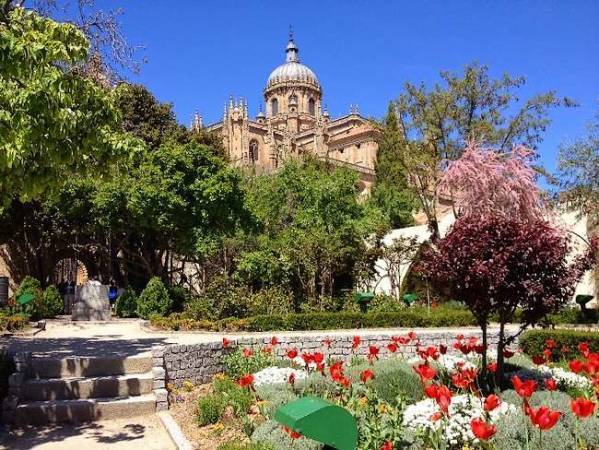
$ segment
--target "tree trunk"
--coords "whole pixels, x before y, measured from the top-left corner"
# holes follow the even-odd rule
[[[497,370],[495,374],[495,380],[496,386],[500,387],[503,382],[504,364],[504,357],[503,353],[505,346],[505,324],[503,320],[500,320],[499,340],[497,346]]]
[[[482,335],[482,344],[483,348],[482,357],[482,373],[485,374],[487,370],[487,324],[486,320],[481,324],[480,324]]]

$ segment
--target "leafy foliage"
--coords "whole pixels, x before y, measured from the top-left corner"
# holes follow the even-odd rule
[[[64,312],[64,301],[55,285],[49,285],[44,291],[42,299],[42,304],[43,312],[42,314],[44,318],[52,318]]]
[[[224,397],[219,394],[213,394],[200,398],[198,401],[198,411],[197,420],[199,426],[203,426],[217,423],[223,415],[226,407],[226,402]]]
[[[519,340],[519,345],[527,355],[532,356],[541,355],[546,347],[546,341],[551,338],[555,341],[557,350],[559,350],[559,357],[566,358],[573,356],[578,352],[578,345],[584,342],[588,343],[591,351],[595,352],[599,352],[599,332],[576,330],[558,329],[552,330],[529,330],[523,333]]]
[[[10,13],[7,21],[0,24],[0,203],[5,205],[15,196],[27,199],[39,197],[44,191],[54,189],[65,181],[64,172],[93,172],[97,177],[108,162],[136,147],[137,143],[119,130],[119,113],[115,107],[111,94],[90,80],[77,75],[71,70],[76,64],[86,60],[88,53],[88,43],[84,35],[73,25],[59,23],[22,8],[14,8]]]
[[[592,265],[596,257],[593,248],[569,264],[570,244],[569,236],[544,220],[524,222],[515,218],[492,215],[479,216],[473,214],[460,218],[446,236],[440,240],[436,251],[430,251],[417,270],[421,272],[438,288],[447,290],[453,298],[458,298],[466,304],[483,330],[483,339],[486,339],[486,327],[492,314],[496,314],[501,325],[497,358],[499,365],[498,373],[502,375],[503,347],[513,341],[513,336],[505,337],[503,325],[513,320],[517,306],[521,308],[522,327],[536,323],[549,313],[556,312],[572,299],[577,281]]]
[[[162,315],[166,315],[169,311],[172,304],[166,288],[162,281],[157,277],[153,277],[137,299],[137,314],[141,317],[146,319],[155,314]]]
[[[125,288],[124,292],[120,294],[116,301],[115,308],[115,312],[118,317],[126,318],[137,317],[137,297],[135,291],[130,287]]]
[[[237,379],[241,376],[248,374],[252,374],[273,365],[274,357],[269,353],[258,350],[236,348],[234,351],[228,354],[223,357],[223,363],[225,367],[225,372],[230,378]],[[244,354],[244,350],[251,350],[251,355]]]
[[[588,215],[594,225],[599,224],[599,113],[597,113],[594,123],[588,126],[588,135],[571,143],[560,147],[558,169],[558,178],[566,205],[575,210]]]

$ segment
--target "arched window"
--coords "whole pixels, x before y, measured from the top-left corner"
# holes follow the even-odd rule
[[[249,151],[248,155],[250,163],[255,163],[258,159],[258,143],[256,140],[252,139],[250,142],[249,147]]]
[[[292,94],[289,98],[289,104],[296,104],[297,102],[297,96],[294,94]]]
[[[271,115],[274,116],[278,114],[278,100],[275,98],[274,97],[271,101]]]
[[[313,116],[315,116],[315,100],[312,98],[310,98],[308,102],[308,113]]]

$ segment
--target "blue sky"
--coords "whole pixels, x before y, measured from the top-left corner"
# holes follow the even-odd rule
[[[554,121],[545,134],[545,141],[540,147],[542,161],[550,169],[554,168],[558,145],[582,135],[599,107],[599,0],[575,1],[456,1],[378,1],[241,1],[154,0],[145,2],[129,0],[103,1],[104,6],[119,4],[125,9],[122,21],[125,32],[132,43],[146,46],[143,55],[148,60],[139,75],[130,78],[148,86],[160,100],[173,102],[178,120],[187,125],[196,108],[207,122],[219,120],[222,115],[223,105],[230,95],[247,97],[252,116],[257,113],[265,83],[270,71],[283,61],[289,26],[293,26],[302,62],[314,70],[324,88],[324,102],[333,116],[347,113],[350,104],[358,104],[363,115],[379,117],[384,114],[389,100],[398,96],[405,81],[435,83],[440,70],[458,71],[469,62],[478,61],[489,66],[493,76],[505,72],[526,76],[528,84],[521,90],[522,98],[552,89],[579,102],[580,108],[555,111],[551,116]]]

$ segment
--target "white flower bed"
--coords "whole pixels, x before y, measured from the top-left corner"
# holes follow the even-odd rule
[[[592,388],[592,382],[586,377],[564,369],[559,367],[551,367],[544,365],[538,365],[537,370],[549,375],[555,379],[558,383],[560,385],[566,388],[576,388],[586,390]]]
[[[305,371],[291,368],[284,368],[272,366],[261,370],[254,374],[254,385],[259,386],[273,384],[280,384],[287,383],[291,374],[294,374],[296,380],[300,380],[305,379],[307,375]]]
[[[452,446],[478,442],[473,433],[472,434],[470,423],[473,418],[484,418],[484,410],[480,399],[470,394],[453,396],[449,410],[449,419],[443,419],[434,421],[430,418],[439,411],[439,407],[434,399],[426,399],[407,407],[404,414],[403,422],[404,426],[417,429],[421,431],[435,431],[442,427],[445,440]],[[517,410],[515,406],[505,402],[501,402],[498,407],[490,413],[491,423],[495,423],[500,416]]]

